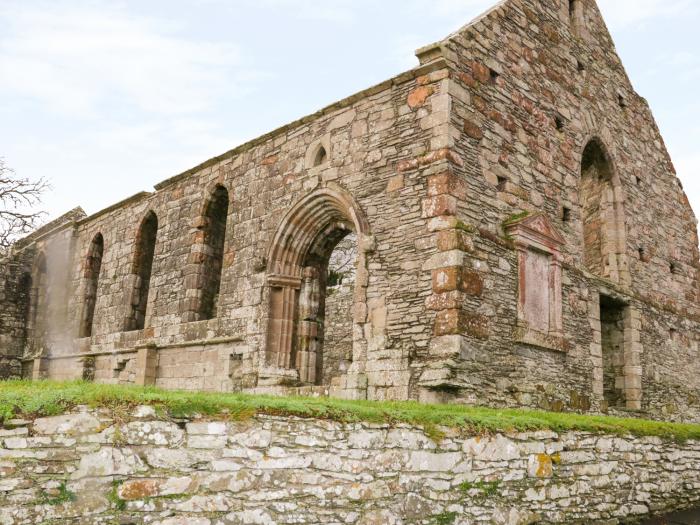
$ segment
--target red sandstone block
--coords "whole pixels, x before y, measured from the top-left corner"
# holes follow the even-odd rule
[[[462,268],[457,266],[454,267],[444,268],[433,270],[432,275],[432,288],[434,293],[438,294],[448,292],[455,291],[460,287],[462,278]]]
[[[452,335],[465,335],[474,337],[480,339],[488,339],[489,335],[488,320],[483,316],[466,312],[461,309],[451,309],[438,312],[435,322],[434,333],[437,336]]]
[[[410,108],[413,109],[417,108],[423,105],[426,101],[435,91],[434,87],[430,86],[422,86],[410,92],[408,96],[407,102]]]
[[[423,212],[422,217],[428,218],[451,215],[456,215],[457,211],[457,201],[454,196],[446,195],[441,195],[425,199],[422,201]]]
[[[491,75],[490,70],[487,66],[481,63],[476,61],[471,61],[471,67],[474,78],[483,84],[489,83],[491,79]]]
[[[483,132],[480,126],[473,122],[465,119],[464,126],[464,132],[470,137],[479,140],[483,139]]]
[[[434,336],[457,335],[460,333],[460,309],[451,309],[449,310],[445,310],[438,312],[435,320],[434,331]]]
[[[481,296],[483,292],[483,280],[479,272],[462,268],[461,275],[461,290],[465,292],[467,295],[474,296]]]

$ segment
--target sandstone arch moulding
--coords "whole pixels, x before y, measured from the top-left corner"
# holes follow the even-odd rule
[[[366,357],[366,345],[364,325],[366,321],[367,255],[373,244],[368,222],[359,206],[345,190],[336,185],[315,190],[297,202],[281,221],[270,247],[267,266],[268,310],[265,364],[268,369],[266,375],[271,376],[273,381],[290,380],[309,385],[320,384],[321,378],[323,343],[323,309],[328,259],[335,246],[352,231],[358,238],[357,275],[353,297],[352,366],[356,372]]]

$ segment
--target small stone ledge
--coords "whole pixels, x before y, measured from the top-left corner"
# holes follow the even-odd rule
[[[566,353],[569,351],[569,343],[564,337],[556,335],[548,334],[530,328],[522,327],[517,327],[513,334],[513,340],[517,343],[552,351]]]

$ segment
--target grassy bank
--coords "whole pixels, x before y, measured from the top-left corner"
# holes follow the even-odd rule
[[[16,417],[36,417],[60,414],[78,405],[107,408],[121,412],[137,405],[146,404],[156,407],[164,416],[179,417],[199,415],[239,420],[247,419],[257,414],[286,415],[334,420],[342,422],[405,423],[423,426],[431,433],[439,434],[438,427],[442,426],[473,432],[495,432],[544,430],[563,431],[574,430],[621,435],[654,436],[677,440],[700,439],[700,425],[664,423],[644,420],[545,412],[515,409],[495,409],[454,405],[424,405],[412,402],[384,402],[350,401],[321,398],[279,397],[213,393],[194,393],[128,386],[104,385],[82,382],[43,382],[9,381],[0,383],[0,421]]]

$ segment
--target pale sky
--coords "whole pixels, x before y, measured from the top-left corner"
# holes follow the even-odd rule
[[[226,151],[242,143],[417,65],[414,50],[444,37],[493,4],[495,0],[55,0],[0,0],[0,157],[22,177],[47,177],[54,188],[44,198],[44,206],[52,218],[80,204],[90,214]],[[598,0],[636,90],[649,101],[694,208],[700,212],[700,35],[700,2],[696,0]]]

